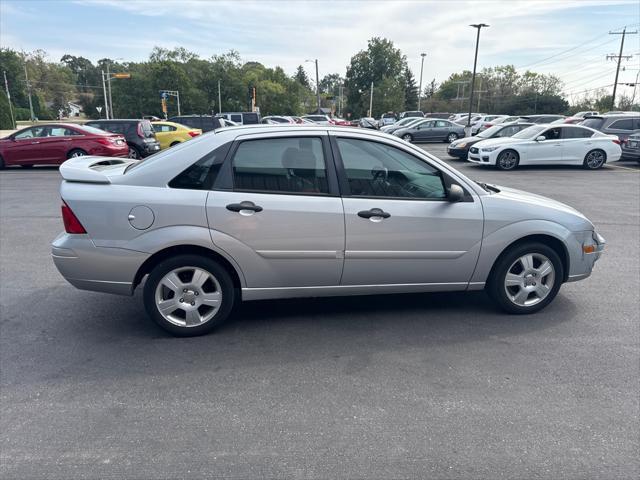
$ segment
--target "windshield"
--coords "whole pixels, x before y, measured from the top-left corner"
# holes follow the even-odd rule
[[[477,135],[477,137],[482,138],[490,138],[504,127],[500,126],[493,126],[481,132]]]
[[[536,137],[540,133],[544,131],[548,127],[544,126],[539,126],[535,125],[537,126],[532,126],[524,129],[519,132],[510,138],[523,139],[527,139]]]

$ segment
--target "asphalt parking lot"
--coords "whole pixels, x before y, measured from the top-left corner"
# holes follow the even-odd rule
[[[1,362],[0,477],[10,479],[45,478],[354,478],[578,478],[637,479],[640,475],[640,255],[640,170],[628,161],[593,172],[575,168],[523,168],[513,172],[499,172],[445,157],[445,143],[424,147],[478,180],[524,189],[568,203],[587,215],[609,243],[591,278],[563,286],[558,298],[544,312],[520,318],[499,313],[480,292],[254,302],[240,307],[235,318],[211,336],[183,339],[168,337],[145,317],[139,290],[133,299],[79,291],[67,284],[55,269],[49,254],[49,243],[62,229],[57,168],[11,169],[0,172],[0,356]]]

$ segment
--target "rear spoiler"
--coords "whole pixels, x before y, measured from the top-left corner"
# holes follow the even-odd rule
[[[108,174],[111,169],[110,167],[120,166],[133,163],[130,159],[124,159],[108,157],[90,156],[83,156],[70,159],[64,162],[59,169],[60,173],[65,180],[71,182],[79,182],[88,183],[107,184],[111,183]]]

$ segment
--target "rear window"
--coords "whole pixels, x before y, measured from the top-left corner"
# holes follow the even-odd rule
[[[258,114],[253,112],[249,112],[244,114],[243,115],[242,123],[247,124],[258,124],[259,122],[259,116]]]
[[[230,120],[237,123],[243,123],[242,121],[243,119],[241,114],[232,114]]]
[[[127,128],[127,124],[114,122],[106,122],[102,123],[92,123],[89,125],[103,130],[109,132],[124,135],[126,135]]]
[[[602,126],[604,122],[604,118],[586,118],[582,123],[583,126],[595,129],[597,130],[601,129]]]
[[[94,134],[100,134],[104,135],[106,133],[110,133],[108,132],[107,132],[103,129],[96,127],[98,126],[92,126],[85,125],[81,126],[76,127],[82,131],[87,133]]]
[[[142,131],[145,138],[146,137],[153,137],[154,135],[154,131],[151,122],[148,120],[144,120],[140,122]]]

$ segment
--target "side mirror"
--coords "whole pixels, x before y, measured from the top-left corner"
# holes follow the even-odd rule
[[[539,136],[535,139],[537,142],[541,142],[546,140],[546,137],[542,135],[540,136]]]
[[[451,202],[453,203],[462,201],[464,197],[464,190],[459,185],[455,184],[451,184],[451,185],[448,191],[447,199]]]

